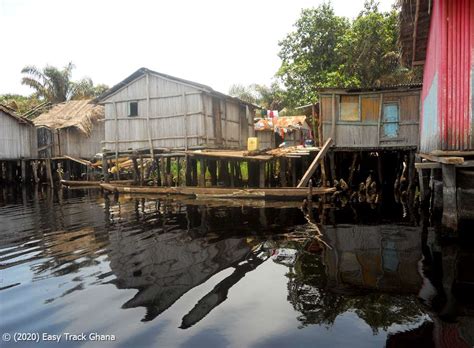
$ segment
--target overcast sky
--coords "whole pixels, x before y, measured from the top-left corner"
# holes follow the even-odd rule
[[[96,83],[116,84],[139,68],[143,67],[208,85],[217,90],[226,93],[233,83],[247,84],[254,83],[269,84],[280,65],[278,42],[291,30],[302,9],[316,6],[324,0],[257,1],[253,0],[226,1],[220,0],[166,0],[162,1],[118,0],[0,0],[0,27],[2,46],[0,57],[0,94],[9,93],[30,94],[33,90],[21,85],[21,69],[26,65],[35,65],[40,68],[48,64],[63,68],[71,60],[76,67],[73,74],[73,80],[88,76]],[[364,0],[332,0],[336,14],[354,18],[363,7]],[[394,0],[381,0],[381,10],[390,10]]]

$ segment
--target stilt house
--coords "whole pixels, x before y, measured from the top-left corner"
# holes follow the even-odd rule
[[[36,137],[34,124],[31,121],[16,114],[16,112],[7,106],[0,104],[0,160],[13,160],[34,158],[37,156]]]
[[[248,137],[254,135],[253,120],[255,106],[230,96],[215,91],[207,86],[147,69],[141,68],[100,96],[97,101],[105,106],[105,135],[104,148],[108,151],[117,153],[146,150],[151,152],[155,149],[229,148],[245,148]]]
[[[417,148],[419,144],[419,105],[421,84],[408,85],[365,89],[349,89],[327,88],[319,90],[320,100],[320,132],[324,143],[330,136],[334,141],[335,150],[379,150],[394,148]]]
[[[38,146],[39,156],[43,158],[50,158],[68,156],[76,158],[90,159],[102,150],[102,142],[105,136],[104,113],[104,107],[96,104],[89,100],[72,100],[54,106],[53,108],[37,117],[33,121],[37,128]]]

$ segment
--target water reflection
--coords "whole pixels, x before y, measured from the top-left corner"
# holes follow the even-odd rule
[[[370,220],[360,210],[358,224],[349,223],[333,211],[325,211],[320,221],[299,209],[242,205],[222,206],[222,202],[176,201],[120,196],[101,196],[98,192],[76,191],[55,192],[50,190],[16,191],[9,189],[0,193],[0,265],[2,272],[0,295],[2,315],[6,320],[0,321],[0,329],[6,331],[20,328],[40,330],[42,324],[22,317],[35,317],[48,308],[61,305],[71,307],[58,327],[76,318],[77,301],[91,302],[90,292],[108,286],[103,310],[128,327],[135,325],[163,325],[171,320],[176,331],[161,329],[175,339],[201,331],[219,338],[228,327],[216,320],[222,308],[232,308],[240,321],[254,320],[245,314],[251,304],[242,292],[242,286],[259,288],[260,284],[270,284],[255,300],[270,312],[289,309],[280,330],[283,336],[298,328],[294,344],[316,327],[327,328],[334,337],[321,344],[328,346],[337,341],[340,319],[350,317],[358,328],[368,325],[374,336],[364,338],[368,346],[373,337],[381,337],[386,346],[415,346],[461,347],[474,345],[474,271],[471,266],[474,260],[474,251],[470,244],[448,244],[439,239],[436,229],[424,223],[419,227],[412,224]],[[265,296],[270,292],[278,293],[279,283],[284,292],[276,303]],[[24,312],[18,313],[18,303],[29,303]],[[314,331],[312,341],[325,335],[322,331]],[[265,283],[269,271],[279,275]],[[83,323],[88,321],[88,317],[79,317]]]

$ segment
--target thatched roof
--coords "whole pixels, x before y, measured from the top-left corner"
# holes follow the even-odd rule
[[[22,123],[32,125],[34,124],[29,120],[26,118],[22,117],[16,113],[13,109],[3,104],[0,104],[0,111],[1,111],[6,115],[11,117],[17,121],[18,123]]]
[[[403,60],[406,65],[411,66],[424,64],[426,53],[430,24],[430,18],[432,7],[432,0],[399,0],[400,10],[399,20],[400,26],[399,43],[401,47]]]
[[[74,127],[78,130],[86,135],[90,135],[94,122],[104,118],[104,107],[91,102],[90,98],[89,100],[72,100],[55,105],[53,108],[37,117],[33,121],[36,126],[45,126],[54,129],[59,129],[63,128]]]

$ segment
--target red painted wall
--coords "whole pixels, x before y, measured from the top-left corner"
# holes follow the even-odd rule
[[[421,152],[429,152],[435,150],[474,150],[473,125],[473,105],[474,27],[474,0],[433,0],[432,6],[431,24],[424,73],[422,97],[421,142]]]

